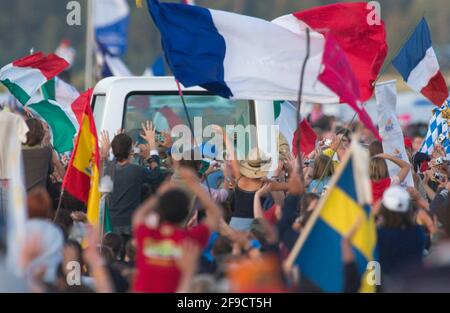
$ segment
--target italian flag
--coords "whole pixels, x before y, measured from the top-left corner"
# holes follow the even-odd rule
[[[58,153],[65,153],[73,150],[73,141],[79,128],[79,124],[72,108],[72,105],[79,96],[79,92],[73,87],[57,77],[55,77],[44,84],[41,89],[40,96],[35,96],[30,100],[31,104],[27,105],[28,110],[34,115],[46,122],[49,126],[51,133],[52,142],[53,146]]]
[[[30,99],[39,89],[43,84],[67,68],[69,65],[65,60],[53,54],[46,56],[41,51],[17,60],[3,67],[0,71],[0,80],[6,87],[23,105],[27,104]]]

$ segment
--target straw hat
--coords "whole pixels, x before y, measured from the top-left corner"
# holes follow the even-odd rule
[[[287,159],[290,153],[290,147],[288,142],[284,135],[280,132],[279,131],[278,140],[278,144],[279,158],[283,160]]]
[[[239,161],[239,167],[241,175],[242,175],[248,178],[255,179],[266,177],[270,169],[271,165],[271,158],[267,158],[262,150],[258,148],[254,148],[249,154],[247,160],[243,160]]]

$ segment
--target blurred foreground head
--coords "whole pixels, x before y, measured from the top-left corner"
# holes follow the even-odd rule
[[[282,271],[278,258],[270,254],[266,254],[260,258],[252,259],[244,259],[233,262],[228,265],[228,275],[230,282],[231,292],[235,292],[239,293],[244,292],[283,292],[285,288],[282,279]]]
[[[48,193],[43,187],[37,187],[28,192],[27,198],[28,212],[29,218],[41,218],[46,219],[51,218],[51,214],[52,202],[50,197]]]
[[[164,223],[179,224],[185,221],[189,213],[190,201],[188,197],[185,192],[180,189],[172,189],[164,193],[159,197],[157,211],[160,217],[160,223]]]
[[[26,120],[26,123],[29,129],[28,133],[26,135],[27,139],[26,144],[27,145],[31,147],[36,146],[41,144],[45,134],[44,128],[41,121],[35,118],[31,118]]]

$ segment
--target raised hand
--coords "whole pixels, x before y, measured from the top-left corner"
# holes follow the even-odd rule
[[[141,124],[143,132],[143,134],[141,134],[141,137],[147,141],[150,147],[150,150],[155,150],[157,149],[156,140],[156,130],[153,125],[152,122],[148,121],[145,121],[147,122]]]
[[[258,190],[257,191],[256,193],[260,196],[266,195],[267,194],[271,191],[272,185],[269,183],[264,183],[262,187]]]
[[[101,131],[100,142],[100,156],[102,160],[106,160],[108,158],[109,152],[111,145],[108,131],[107,130],[103,130]]]

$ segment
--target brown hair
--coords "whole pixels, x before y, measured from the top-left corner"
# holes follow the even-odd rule
[[[300,211],[299,213],[300,223],[302,227],[305,227],[307,222],[313,211],[308,211],[308,209],[310,205],[313,200],[319,200],[320,198],[318,194],[314,193],[307,193],[301,198],[300,205]]]
[[[377,140],[375,140],[370,144],[368,148],[369,152],[369,156],[371,157],[376,155],[379,154],[383,153],[383,147],[381,142]]]
[[[325,177],[332,176],[334,173],[334,168],[333,163],[332,165],[330,161],[331,159],[327,155],[321,154],[315,158],[314,167],[312,175],[312,179],[319,179],[323,176]],[[327,167],[328,164],[328,169]]]
[[[117,134],[112,141],[111,145],[114,157],[115,157],[118,162],[121,162],[127,160],[130,155],[132,147],[132,141],[131,137],[125,134]]]
[[[415,225],[413,217],[413,210],[407,210],[409,211],[404,213],[396,212],[392,211],[381,205],[380,213],[382,218],[382,226],[386,228],[390,228],[407,229],[411,228]]]
[[[386,161],[382,158],[378,157],[373,157],[370,159],[369,166],[369,173],[370,179],[376,181],[390,177],[389,176],[389,174],[387,165]]]
[[[31,118],[26,120],[26,123],[29,129],[29,130],[26,135],[27,140],[25,145],[32,146],[40,145],[41,144],[45,134],[45,132],[42,124],[41,121],[35,118]]]
[[[50,218],[52,202],[50,197],[48,193],[45,188],[41,187],[37,187],[28,192],[27,198],[28,212],[29,218]]]

